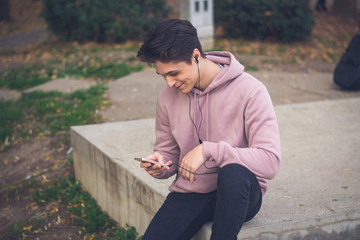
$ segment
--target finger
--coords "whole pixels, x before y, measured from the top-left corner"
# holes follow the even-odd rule
[[[191,175],[190,171],[191,171],[190,169],[188,172],[187,170],[186,177],[189,181],[190,181],[192,173]]]
[[[195,178],[194,174],[190,174],[190,176],[189,180],[191,184],[194,182]]]
[[[186,176],[187,171],[184,169],[187,169],[183,166],[182,166],[180,167],[179,168],[179,173],[182,178],[186,180],[187,179]]]
[[[158,175],[159,173],[159,171],[157,170],[150,170],[147,172],[151,175]]]
[[[183,169],[180,167],[178,167],[178,172],[181,177],[183,176]]]
[[[188,171],[184,170],[183,173],[183,177],[185,180],[189,180],[190,179],[189,176],[190,176]]]
[[[145,169],[151,167],[152,164],[147,162],[141,162],[140,165],[140,167]]]
[[[153,168],[149,169],[148,173],[153,176],[156,176],[161,174],[165,169],[164,167],[160,168]]]
[[[151,168],[150,166],[151,170],[157,170],[161,168],[163,166],[156,164],[151,164]]]
[[[189,170],[187,171],[185,171],[185,176],[187,180],[190,180],[191,175],[190,170],[191,172],[191,168],[190,164],[191,163],[187,164],[185,169]]]
[[[172,163],[173,162],[169,161],[166,163],[166,166],[163,166],[164,170],[170,170],[170,165],[171,167]]]
[[[194,175],[190,172],[192,172],[192,169],[190,165],[189,166],[188,165],[186,169],[188,169],[188,171],[186,171],[186,176],[187,180],[191,181],[190,180],[192,175]]]

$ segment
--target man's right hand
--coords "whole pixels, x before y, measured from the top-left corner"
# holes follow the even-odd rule
[[[140,163],[140,167],[144,168],[150,175],[154,177],[158,177],[162,175],[163,172],[168,170],[170,169],[169,166],[173,163],[170,161],[165,164],[168,166],[164,167],[162,166],[157,164],[153,164],[148,162],[142,162]],[[163,158],[163,157],[160,153],[156,152],[153,153],[145,158],[153,160],[157,162],[164,163]]]

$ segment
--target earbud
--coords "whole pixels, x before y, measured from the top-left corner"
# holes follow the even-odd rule
[[[199,63],[198,60],[198,56],[194,56],[195,59],[197,63]]]

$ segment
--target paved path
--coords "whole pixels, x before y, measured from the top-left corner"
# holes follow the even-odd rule
[[[96,84],[96,82],[94,81],[83,79],[77,79],[67,78],[65,79],[59,79],[53,80],[37,86],[21,91],[12,90],[3,88],[2,90],[0,87],[0,100],[6,100],[4,101],[13,100],[17,100],[21,98],[22,94],[31,92],[36,90],[41,91],[59,91],[65,93],[70,93],[80,89],[86,89]]]
[[[26,31],[23,32],[10,34],[0,37],[0,51],[18,49],[22,49],[30,47],[49,40],[52,38],[52,34],[45,28],[47,27],[41,27],[39,28],[33,29]]]
[[[166,86],[164,80],[155,73],[154,69],[147,69],[141,72],[135,73],[110,83],[109,86],[108,96],[114,102],[113,106],[108,109],[100,112],[107,117],[107,122],[129,120],[154,117],[156,102],[156,98],[159,91]],[[350,98],[360,96],[360,91],[354,92],[341,91],[333,82],[331,73],[296,73],[274,72],[267,72],[252,72],[253,75],[265,83],[268,89],[272,98],[274,105],[317,101],[335,99]]]
[[[344,91],[338,88],[333,82],[333,77],[332,73],[321,73],[317,72],[305,73],[294,73],[270,71],[250,72],[267,86],[274,105],[308,102],[358,97],[360,96],[360,91]],[[156,104],[157,95],[162,88],[166,87],[164,80],[156,74],[154,69],[150,68],[127,76],[108,83],[109,88],[107,97],[114,103],[110,108],[99,112],[106,117],[106,121],[109,122],[129,120],[154,117]],[[36,90],[58,90],[63,92],[67,92],[89,87],[96,82],[84,79],[79,80],[71,79],[57,79],[24,91],[25,92]],[[0,99],[6,100],[17,99],[21,96],[21,93],[13,90],[0,89]]]

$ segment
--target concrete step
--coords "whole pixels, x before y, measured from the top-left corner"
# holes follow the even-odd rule
[[[253,220],[245,224],[237,239],[360,239],[360,195],[358,184],[360,180],[360,97],[339,100],[332,100],[275,106],[281,134],[283,158],[281,169],[276,178],[270,182],[268,192],[264,197],[262,209]],[[154,127],[155,121],[151,118],[147,119],[82,126],[71,127],[71,139],[74,150],[74,161],[76,176],[86,190],[90,192],[104,211],[123,226],[127,223],[135,227],[139,233],[143,234],[152,217],[161,205],[168,193],[168,187],[173,179],[158,180],[151,177],[139,167],[139,163],[132,158],[146,156],[152,152],[155,139]],[[202,228],[194,238],[196,240],[210,239],[211,223]]]

